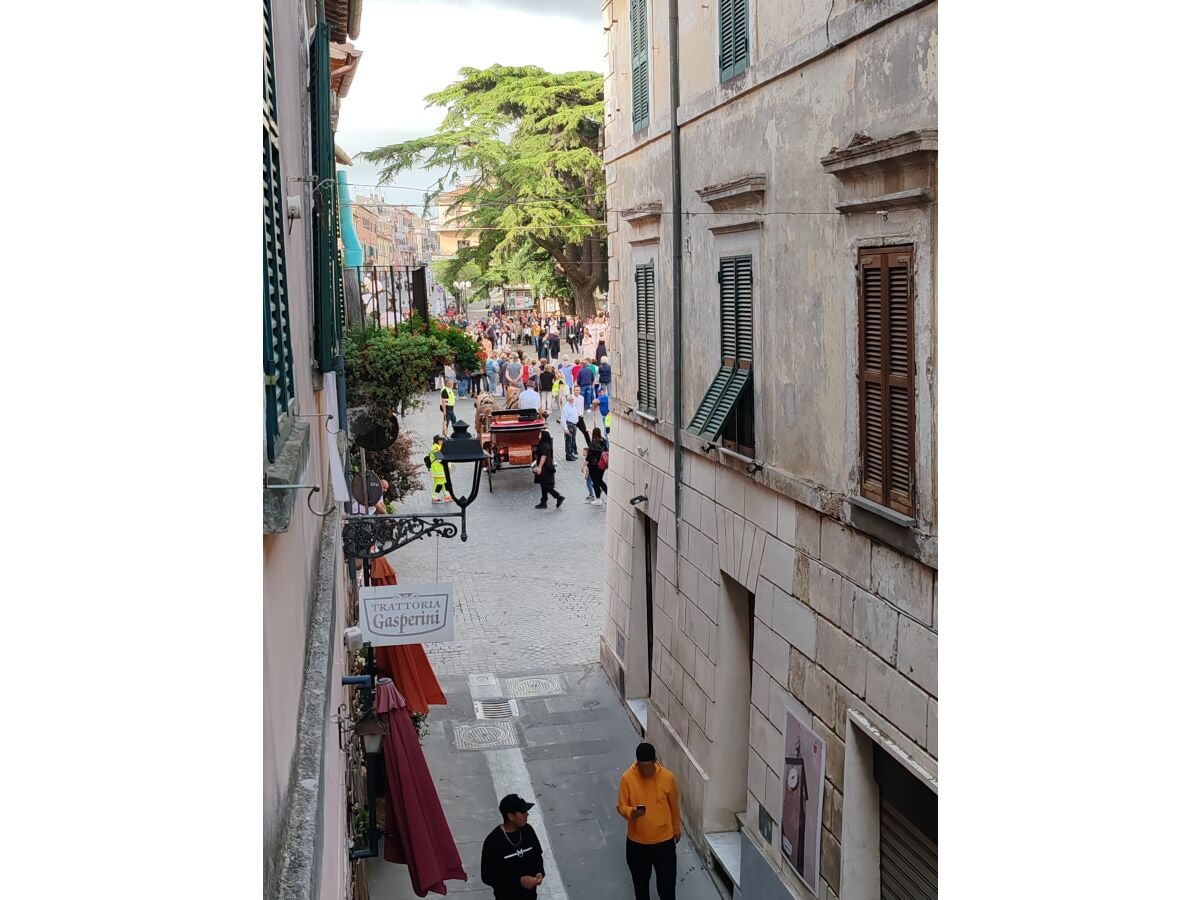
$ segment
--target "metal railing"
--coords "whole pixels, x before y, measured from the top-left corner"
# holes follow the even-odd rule
[[[350,327],[362,324],[391,327],[409,319],[412,311],[412,273],[418,267],[404,266],[366,265],[357,267],[344,267],[343,272],[346,300],[346,324]]]

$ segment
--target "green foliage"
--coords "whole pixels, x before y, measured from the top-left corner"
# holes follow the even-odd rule
[[[461,366],[468,372],[474,371],[478,361],[477,353],[481,351],[480,345],[459,327],[432,321],[427,327],[419,316],[414,315],[411,320],[401,323],[398,327],[401,334],[406,335],[419,336],[423,334],[429,339],[447,347],[455,365]]]
[[[401,414],[418,406],[428,386],[430,376],[455,358],[456,348],[434,333],[426,334],[420,328],[414,329],[407,325],[397,330],[367,326],[354,327],[345,336],[344,348],[348,405],[352,407],[366,407],[375,421],[384,422],[399,410]],[[409,432],[402,430],[396,442],[382,451],[367,451],[367,467],[390,484],[384,498],[389,501],[399,500],[421,487],[421,467],[417,460],[424,455],[423,449],[417,454],[420,442]],[[352,454],[352,470],[357,471],[358,455]]]
[[[427,389],[430,374],[453,359],[455,349],[433,334],[425,334],[402,325],[399,330],[362,326],[350,330],[345,339],[345,358],[348,404],[352,406],[366,406],[381,421],[398,410],[402,413],[418,405],[420,397]]]
[[[480,290],[493,284],[528,282],[560,293],[568,286],[581,316],[593,313],[591,294],[606,279],[605,218],[603,147],[603,78],[598,72],[549,73],[537,66],[493,66],[485,70],[462,68],[459,80],[425,99],[447,111],[435,134],[383,147],[359,156],[383,165],[380,184],[390,182],[397,174],[416,167],[447,170],[436,186],[435,195],[451,183],[465,182],[467,189],[457,198],[455,224],[465,229],[479,229],[479,246],[460,250],[442,283],[449,283],[469,263],[480,269]]]

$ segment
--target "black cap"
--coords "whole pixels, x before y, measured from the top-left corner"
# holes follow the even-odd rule
[[[508,794],[500,801],[499,810],[503,816],[510,813],[527,812],[535,805],[514,794]]]
[[[637,762],[652,762],[656,760],[656,752],[654,746],[647,742],[642,742],[637,746],[635,755]]]

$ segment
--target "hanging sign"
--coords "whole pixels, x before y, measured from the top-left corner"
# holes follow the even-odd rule
[[[364,642],[377,647],[408,644],[453,641],[453,586],[449,584],[401,584],[360,588],[359,623]]]

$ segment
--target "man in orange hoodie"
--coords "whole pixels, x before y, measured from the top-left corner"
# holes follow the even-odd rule
[[[622,774],[618,793],[617,810],[627,821],[626,861],[631,872],[636,900],[650,900],[650,875],[653,867],[659,900],[675,900],[676,862],[675,846],[681,838],[682,830],[677,788],[674,775],[657,761],[654,745],[643,742],[636,749],[636,762]]]

